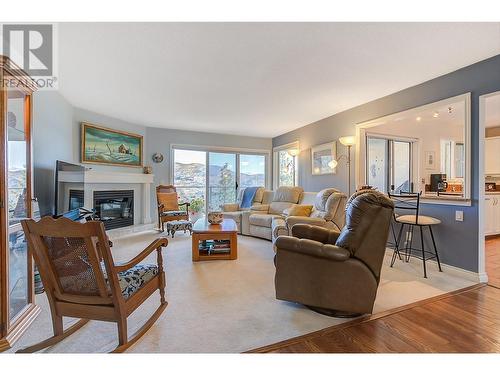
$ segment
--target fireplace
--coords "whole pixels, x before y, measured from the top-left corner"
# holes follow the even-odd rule
[[[134,224],[134,214],[133,210],[134,204],[134,190],[111,190],[109,191],[94,191],[94,208],[96,212],[96,216],[103,222],[106,229],[112,229],[129,226]]]

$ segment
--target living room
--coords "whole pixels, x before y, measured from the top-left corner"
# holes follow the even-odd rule
[[[52,353],[208,353],[497,352],[500,348],[495,311],[500,295],[492,280],[497,280],[498,234],[485,232],[482,202],[497,172],[485,171],[485,151],[484,128],[496,128],[495,102],[486,99],[500,92],[500,22],[427,23],[313,22],[60,22],[35,24],[2,23],[3,51],[1,58],[3,140],[6,152],[3,162],[2,213],[0,351]],[[27,65],[15,47],[17,33],[50,35],[53,51],[50,76]]]

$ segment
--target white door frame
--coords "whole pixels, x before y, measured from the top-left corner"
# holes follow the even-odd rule
[[[478,139],[479,145],[479,166],[478,170],[479,178],[478,227],[478,270],[480,282],[488,282],[488,277],[486,271],[485,237],[485,196],[486,198],[485,189],[485,142],[486,120],[485,116],[486,106],[486,99],[495,96],[500,95],[500,91],[499,91],[479,96],[479,135]]]

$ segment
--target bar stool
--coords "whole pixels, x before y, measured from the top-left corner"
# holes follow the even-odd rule
[[[388,247],[392,247],[394,250],[390,265],[392,267],[396,259],[397,255],[401,261],[402,259],[399,249],[398,242],[398,237],[396,234],[395,224],[396,224],[395,218],[398,216],[394,211],[393,217],[390,224],[390,229],[392,236],[392,241],[388,239],[387,245]]]
[[[432,229],[432,226],[442,223],[439,219],[419,214],[421,193],[413,193],[401,191],[399,194],[388,193],[388,195],[393,201],[395,205],[395,210],[402,210],[408,212],[413,210],[414,214],[399,215],[394,212],[394,222],[401,225],[398,236],[395,240],[395,246],[393,255],[391,261],[392,268],[397,256],[401,259],[400,246],[401,236],[405,226],[409,227],[408,231],[410,234],[409,239],[406,237],[404,252],[405,256],[405,261],[409,262],[411,256],[422,259],[423,265],[424,277],[427,278],[426,261],[430,259],[436,259],[440,273],[442,271],[440,261]],[[425,249],[424,236],[424,228],[428,228],[434,249],[434,253]],[[418,227],[420,231],[421,247],[420,249],[412,247],[414,227]],[[395,232],[393,229],[393,234],[395,237]],[[418,251],[421,254],[414,253]]]

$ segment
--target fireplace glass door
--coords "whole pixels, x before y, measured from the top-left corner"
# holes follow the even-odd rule
[[[134,224],[134,212],[133,208],[134,204],[133,195],[133,190],[122,190],[118,191],[94,191],[94,207],[98,218],[103,222],[106,229],[113,229],[128,226]]]

